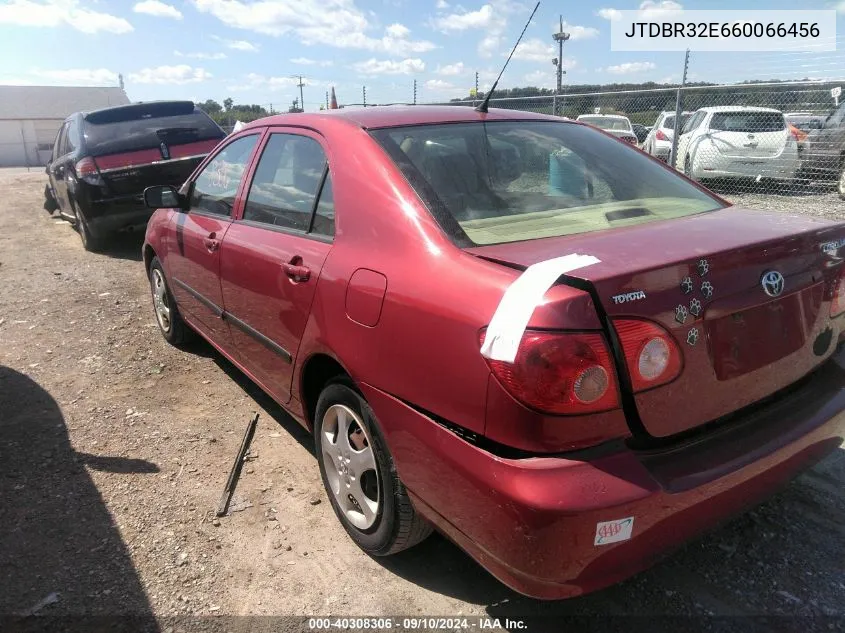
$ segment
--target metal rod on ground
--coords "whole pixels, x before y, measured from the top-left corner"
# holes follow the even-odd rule
[[[686,82],[689,58],[689,49],[687,49],[685,55],[684,67],[681,85],[678,88],[676,96],[676,102],[674,126],[673,133],[672,146],[669,159],[670,166],[676,167],[676,156],[679,140],[679,134],[681,130],[680,122],[681,118],[682,92]]]
[[[235,461],[231,470],[222,496],[218,505],[216,516],[221,517],[226,515],[235,489],[240,476],[247,452],[253,439],[259,417],[257,411],[250,421],[248,425]]]

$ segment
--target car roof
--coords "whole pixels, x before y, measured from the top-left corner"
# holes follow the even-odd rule
[[[564,118],[529,112],[496,108],[490,108],[488,113],[480,113],[471,107],[452,105],[440,106],[391,105],[354,108],[348,107],[311,113],[288,113],[266,117],[249,123],[243,128],[270,126],[304,126],[317,128],[328,120],[339,120],[364,129],[370,129],[428,124],[485,121],[531,120],[566,121]]]
[[[700,108],[699,111],[712,112],[765,112],[781,114],[783,113],[779,110],[771,108],[738,105],[732,106],[726,105],[728,106],[709,106]]]
[[[614,118],[627,119],[628,117],[624,115],[612,114],[583,114],[578,116],[579,119],[582,118],[598,117],[605,118]]]

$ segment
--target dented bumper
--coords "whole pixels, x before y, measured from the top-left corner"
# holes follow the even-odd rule
[[[420,512],[496,577],[516,591],[536,598],[553,599],[575,596],[613,584],[649,566],[655,559],[709,528],[763,500],[791,478],[841,445],[845,431],[845,349],[840,348],[833,358],[811,376],[775,398],[732,417],[717,428],[681,444],[648,453],[630,450],[622,443],[564,457],[501,458],[467,442],[410,407],[373,387],[361,385],[383,427],[400,475]]]

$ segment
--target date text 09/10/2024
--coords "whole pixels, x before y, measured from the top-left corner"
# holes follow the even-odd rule
[[[344,630],[352,629],[382,631],[395,630],[399,631],[440,629],[445,630],[520,630],[527,629],[527,624],[522,620],[518,619],[483,617],[447,617],[414,616],[397,618],[385,617],[326,617],[308,618],[308,628],[315,631],[339,629]]]

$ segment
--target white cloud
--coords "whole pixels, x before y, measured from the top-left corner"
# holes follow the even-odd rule
[[[250,42],[243,40],[229,40],[212,34],[212,38],[224,44],[228,48],[241,51],[250,52],[259,52],[259,46]]]
[[[454,84],[443,80],[437,79],[432,79],[425,82],[425,88],[432,91],[453,89],[455,88]]]
[[[609,20],[616,20],[621,18],[621,14],[619,10],[614,8],[601,8],[595,13],[600,17]]]
[[[437,0],[436,4],[436,8],[439,10],[443,10],[448,8],[450,6],[448,2],[445,1],[447,0]]]
[[[522,41],[517,48],[513,56],[516,59],[538,62],[547,62],[551,65],[551,60],[557,56],[557,51],[553,45],[537,38]],[[509,51],[502,53],[507,57]]]
[[[607,72],[613,74],[630,74],[642,72],[655,69],[656,65],[651,62],[630,62],[611,66],[604,69]]]
[[[295,58],[291,58],[289,62],[300,65],[319,66],[326,67],[331,66],[335,63],[331,60],[316,60],[304,57],[299,57]]]
[[[476,11],[465,11],[458,13],[453,13],[436,18],[433,23],[436,28],[444,32],[463,31],[469,29],[489,28],[493,24],[496,19],[492,5],[486,4]]]
[[[372,20],[355,5],[354,0],[262,0],[248,3],[240,0],[191,0],[198,10],[212,15],[228,26],[272,36],[297,35],[300,41],[307,45],[323,45],[366,50],[400,56],[423,53],[436,47],[431,41],[407,39],[411,31],[402,24],[389,25],[381,38],[368,35]]]
[[[173,6],[157,0],[145,0],[134,5],[133,12],[159,17],[166,17],[181,20],[183,16],[181,12]]]
[[[599,35],[599,30],[595,28],[578,25],[573,25],[563,22],[563,31],[570,34],[570,40],[575,41],[594,38]],[[554,33],[558,32],[560,26],[559,22],[553,26],[553,31]]]
[[[214,60],[220,60],[228,58],[225,53],[221,52],[212,53],[196,52],[183,53],[175,49],[174,54],[177,57],[183,57],[195,59]]]
[[[29,0],[13,0],[0,6],[0,24],[8,24],[29,27],[55,27],[66,25],[86,34],[105,32],[120,34],[130,32],[134,29],[128,21],[110,14],[83,8],[78,0],[47,0],[40,2]]]
[[[353,64],[352,68],[360,74],[365,76],[386,75],[405,74],[407,75],[424,72],[425,68],[424,62],[420,59],[405,59],[400,61],[388,60],[379,60],[372,58],[366,61]]]
[[[444,66],[439,67],[435,72],[440,75],[447,76],[455,76],[463,74],[466,70],[463,62],[456,62],[458,63],[451,64]]]
[[[396,24],[389,25],[385,30],[386,35],[390,37],[399,38],[406,38],[410,33],[410,29],[403,25],[398,23],[394,23]]]
[[[684,9],[682,5],[674,0],[643,0],[637,9],[642,13],[643,18],[660,16],[660,15]],[[616,20],[621,18],[620,10],[613,8],[601,8],[596,13],[598,16],[608,20]]]
[[[118,85],[118,73],[104,68],[93,69],[79,68],[74,69],[46,70],[35,70],[30,73],[53,84],[83,86],[114,86]]]
[[[845,0],[844,0],[835,5],[835,10],[839,13],[845,13]]]
[[[202,68],[193,68],[188,65],[183,64],[172,66],[160,66],[153,68],[146,68],[128,75],[128,81],[143,84],[180,84],[195,83],[205,81],[213,76]]]

